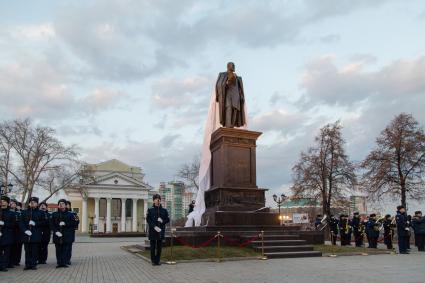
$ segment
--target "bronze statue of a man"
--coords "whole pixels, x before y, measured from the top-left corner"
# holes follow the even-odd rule
[[[244,91],[243,87],[242,78],[236,75],[235,70],[235,66],[233,62],[229,62],[227,65],[227,72],[220,72],[216,84],[216,101],[219,102],[219,109],[220,123],[222,126],[231,128],[236,127],[240,127],[244,125],[246,121],[246,118],[244,108],[245,99],[244,98]]]

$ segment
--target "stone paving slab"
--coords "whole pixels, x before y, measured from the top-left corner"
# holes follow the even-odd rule
[[[136,256],[121,249],[121,246],[134,244],[134,242],[120,242],[114,241],[107,243],[103,242],[79,243],[74,244],[72,266],[66,269],[55,269],[54,246],[50,244],[48,265],[39,265],[39,269],[35,271],[23,271],[22,267],[15,268],[5,273],[0,273],[0,282],[127,282],[178,282],[214,283],[257,282],[312,282],[316,283],[327,282],[380,282],[397,283],[402,282],[421,283],[425,282],[424,276],[425,254],[416,252],[410,255],[382,255],[364,256],[308,258],[261,260],[216,263],[210,262],[189,263],[173,265],[152,266],[147,262]]]

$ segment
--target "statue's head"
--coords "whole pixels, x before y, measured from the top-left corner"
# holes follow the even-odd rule
[[[227,70],[233,72],[235,72],[235,64],[232,62],[228,62],[227,65]]]

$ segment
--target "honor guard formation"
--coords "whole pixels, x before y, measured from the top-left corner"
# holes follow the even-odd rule
[[[408,254],[410,250],[411,230],[414,234],[415,245],[420,252],[424,251],[425,227],[425,218],[420,211],[416,211],[414,216],[408,215],[404,206],[398,206],[396,215],[392,216],[388,214],[383,217],[378,218],[375,213],[361,217],[358,212],[354,212],[351,220],[347,214],[341,214],[338,219],[333,215],[328,216],[317,215],[314,225],[316,229],[322,231],[329,225],[331,245],[336,245],[339,239],[342,246],[350,245],[353,240],[355,247],[364,247],[364,238],[366,237],[368,244],[368,248],[376,249],[378,246],[378,242],[383,242],[389,250],[393,250],[393,239],[397,236],[398,245],[400,254]]]
[[[22,246],[24,246],[25,255],[24,270],[36,270],[38,264],[45,264],[48,256],[48,246],[53,234],[53,243],[55,243],[57,264],[56,268],[66,268],[71,265],[72,249],[72,245],[75,239],[75,230],[78,229],[79,221],[77,214],[71,211],[71,203],[64,199],[59,200],[58,205],[58,211],[51,213],[48,212],[48,206],[46,202],[39,203],[38,197],[30,197],[27,209],[22,209],[22,204],[16,200],[10,198],[6,196],[1,196],[0,224],[0,271],[5,272],[9,269],[21,265]]]

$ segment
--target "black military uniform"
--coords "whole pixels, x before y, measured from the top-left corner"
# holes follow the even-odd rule
[[[387,214],[389,215],[386,215],[384,221],[383,220],[384,236],[384,242],[386,245],[388,250],[389,249],[393,249],[393,245],[392,243],[394,231],[393,233],[395,226],[392,222],[391,215]]]
[[[21,207],[22,209],[22,203],[20,202],[16,202],[17,206],[15,210],[16,221],[15,232],[15,249],[12,250],[13,252],[11,260],[15,266],[19,266],[21,261],[23,243],[21,237],[20,224],[22,212]]]
[[[379,236],[380,231],[379,230],[379,223],[377,223],[376,218],[376,214],[371,214],[367,223],[367,231],[369,238],[369,248],[377,248],[377,244]]]
[[[48,246],[51,238],[50,221],[50,213],[47,211],[47,203],[43,202],[38,206],[40,207],[44,205],[46,209],[45,211],[40,209],[40,211],[42,214],[45,220],[43,226],[40,227],[42,235],[41,239],[40,248],[38,259],[38,263],[41,264],[46,264],[46,263],[48,256]]]
[[[69,250],[75,238],[74,236],[76,224],[74,217],[71,212],[66,209],[66,200],[62,199],[58,201],[58,205],[62,205],[63,202],[63,208],[59,208],[57,212],[52,213],[50,220],[50,224],[53,235],[53,241],[55,245],[56,250],[57,268],[68,267],[69,254]]]
[[[78,214],[76,212],[72,211],[71,203],[70,201],[66,201],[67,209],[72,215],[73,216],[74,226],[74,230],[72,233],[72,241],[70,245],[68,250],[67,261],[67,265],[71,265],[72,251],[73,243],[75,240],[75,230],[78,230],[79,220]]]
[[[330,229],[331,239],[332,245],[336,245],[337,238],[338,234],[338,225],[339,221],[332,215],[331,214],[329,221],[329,225]]]
[[[353,229],[353,234],[356,248],[357,247],[362,247],[363,243],[364,226],[360,218],[359,213],[360,212],[354,212],[353,215],[353,217],[351,221],[351,225]]]
[[[37,264],[39,249],[41,241],[42,235],[41,229],[45,224],[45,219],[43,213],[39,210],[37,205],[37,207],[33,208],[30,207],[22,212],[21,217],[20,223],[21,239],[24,244],[25,252],[25,266],[24,270],[32,269],[33,270],[37,269]],[[38,205],[38,201],[39,201],[37,197],[31,197],[29,201],[34,202]]]
[[[8,203],[9,205],[10,199],[6,196],[1,196],[1,203],[5,202],[7,203],[6,207],[0,206],[0,213],[0,271],[7,271],[7,268],[9,265],[11,247],[15,241],[14,232],[15,222],[16,220],[14,212],[9,210]]]
[[[425,217],[423,216],[421,211],[416,211],[414,216],[412,220],[412,226],[414,231],[415,237],[415,245],[417,246],[418,250],[422,252],[425,251]]]
[[[407,244],[409,240],[410,236],[410,230],[407,216],[405,210],[404,206],[398,206],[397,209],[396,221],[397,227],[398,244],[399,248],[399,253],[402,254],[408,254],[408,246]]]
[[[348,218],[348,215],[343,214],[341,215],[340,216],[339,227],[341,243],[341,246],[350,245],[351,243],[351,224]]]
[[[161,200],[159,193],[153,196],[154,203],[153,207],[148,209],[146,219],[149,226],[149,235],[151,255],[151,259],[152,265],[160,265],[160,261],[162,246],[162,242],[165,236],[165,226],[169,221],[168,211],[159,204],[155,206],[155,200],[157,199]]]

